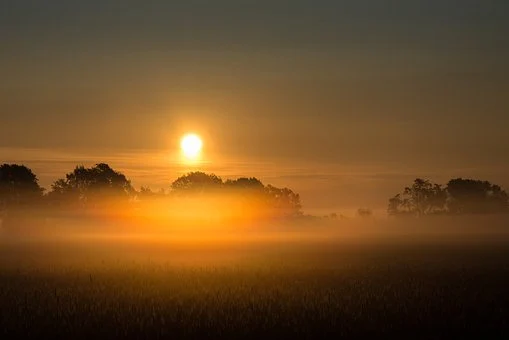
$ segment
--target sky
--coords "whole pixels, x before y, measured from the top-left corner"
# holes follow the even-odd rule
[[[89,166],[102,161],[125,173],[135,186],[166,187],[178,176],[193,169],[214,172],[222,177],[257,176],[265,183],[290,187],[302,195],[305,211],[339,212],[363,206],[384,210],[388,199],[418,176],[442,183],[453,177],[472,177],[489,180],[509,189],[509,3],[505,0],[460,0],[252,1],[234,0],[141,1],[5,0],[0,3],[0,162],[20,162],[32,168],[46,188],[80,163]],[[204,140],[203,161],[197,165],[184,164],[178,156],[178,140],[188,130],[200,134]]]

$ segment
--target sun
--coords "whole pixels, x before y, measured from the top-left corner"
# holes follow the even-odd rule
[[[181,150],[184,156],[188,159],[193,160],[197,159],[201,152],[202,147],[203,143],[201,139],[198,135],[194,134],[187,134],[182,137],[180,147],[181,145]]]

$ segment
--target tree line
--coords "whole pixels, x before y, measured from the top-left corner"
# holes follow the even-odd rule
[[[191,172],[178,178],[170,184],[168,191],[153,192],[150,188],[142,187],[139,191],[133,187],[130,180],[123,174],[111,168],[108,164],[100,163],[92,167],[76,166],[74,170],[54,182],[48,192],[40,186],[37,176],[27,166],[14,164],[4,164],[0,166],[0,213],[5,215],[13,211],[19,211],[26,208],[41,207],[48,209],[67,211],[94,211],[118,208],[127,209],[136,207],[139,202],[150,202],[157,199],[170,198],[194,197],[209,194],[219,194],[232,195],[239,199],[255,199],[279,217],[293,217],[302,215],[302,207],[299,194],[288,188],[280,188],[270,185],[265,185],[255,177],[231,179],[224,181],[218,176],[201,172]]]
[[[117,208],[128,210],[142,203],[167,198],[177,199],[212,194],[224,194],[261,209],[269,209],[274,217],[294,217],[303,216],[300,195],[289,188],[281,188],[264,184],[256,177],[246,177],[224,180],[218,176],[201,172],[190,172],[169,183],[169,190],[154,192],[149,188],[142,187],[137,191],[125,175],[111,168],[108,164],[100,163],[91,167],[77,166],[63,177],[53,183],[50,190],[46,190],[40,186],[37,176],[27,166],[15,164],[4,164],[0,166],[0,217],[5,217],[37,207],[47,211],[76,212],[111,211]],[[444,186],[425,179],[416,178],[411,186],[405,187],[403,191],[389,199],[387,212],[391,216],[409,216],[479,214],[509,213],[509,199],[507,193],[499,186],[486,181],[458,178],[452,179]],[[372,212],[368,209],[358,209],[359,216],[370,216]]]
[[[496,214],[509,212],[509,201],[508,194],[498,185],[492,184],[487,181],[459,178],[451,179],[445,186],[420,178],[416,178],[411,186],[407,187],[400,193],[389,199],[388,210],[388,214],[392,216],[411,216],[440,215],[447,214],[451,215],[472,214]]]

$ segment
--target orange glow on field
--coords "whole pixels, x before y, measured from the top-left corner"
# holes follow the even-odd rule
[[[253,199],[242,200],[237,197],[225,195],[208,195],[205,197],[188,197],[170,198],[148,202],[139,202],[133,216],[129,215],[128,220],[133,221],[137,221],[139,225],[147,225],[162,231],[184,231],[197,232],[212,229],[219,231],[226,231],[238,229],[241,224],[264,220],[271,216],[271,210],[263,207],[263,202],[258,202]]]

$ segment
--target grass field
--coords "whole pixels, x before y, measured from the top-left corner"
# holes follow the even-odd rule
[[[29,338],[194,338],[334,338],[340,335],[349,338],[391,336],[434,339],[476,335],[492,338],[508,338],[509,330],[509,239],[503,235],[437,238],[424,236],[378,237],[352,237],[292,238],[279,234],[273,237],[257,238],[252,236],[194,240],[190,238],[130,237],[19,239],[0,242],[0,335],[2,339],[18,337]]]

